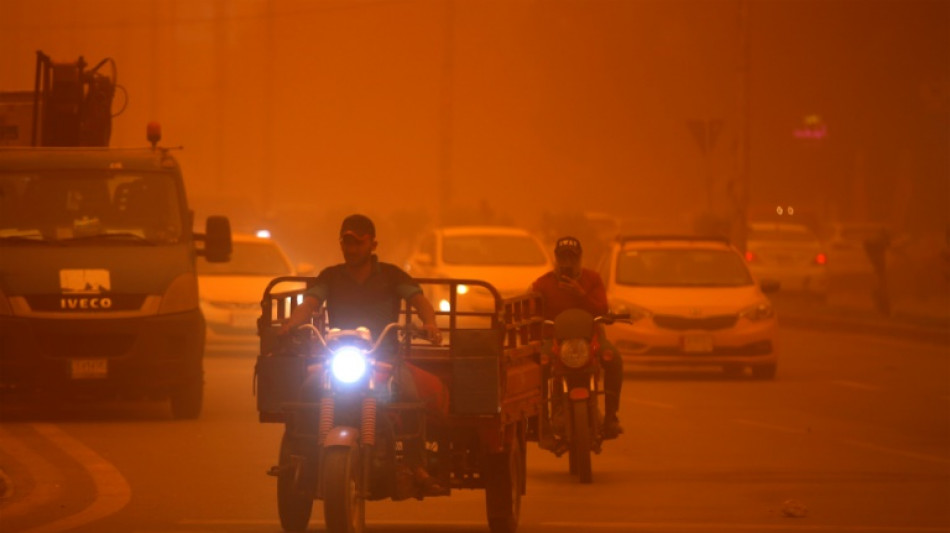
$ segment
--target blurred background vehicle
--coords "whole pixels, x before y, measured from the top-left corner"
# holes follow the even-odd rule
[[[483,280],[493,285],[504,297],[524,292],[541,275],[553,269],[552,260],[538,239],[525,229],[505,226],[453,226],[437,228],[424,232],[413,247],[406,263],[406,271],[415,278],[453,278]],[[494,301],[485,289],[477,288],[459,287],[458,311],[486,310],[494,306]],[[427,294],[437,310],[449,311],[450,304],[446,294]]]
[[[829,225],[827,229],[828,233],[824,241],[824,248],[827,252],[828,262],[828,270],[832,285],[836,288],[868,288],[874,283],[875,271],[866,250],[866,242],[879,236],[888,231],[884,224],[872,222],[836,222]]]
[[[827,297],[829,286],[828,258],[821,243],[815,233],[803,224],[779,222],[750,222],[748,228],[745,258],[753,275],[759,280],[774,280],[780,283],[783,294],[795,294],[811,296],[823,301]]]
[[[244,345],[257,348],[257,320],[261,313],[260,302],[264,289],[271,280],[278,276],[313,275],[314,266],[304,262],[294,266],[280,245],[274,240],[262,233],[261,235],[235,234],[232,239],[232,253],[230,263],[210,263],[200,256],[197,265],[200,304],[206,323],[208,348],[214,345]],[[295,290],[303,287],[303,283],[286,283],[286,290]]]
[[[693,366],[720,366],[728,375],[740,376],[748,366],[756,379],[772,379],[777,369],[775,338],[777,323],[771,303],[765,294],[779,290],[778,282],[771,280],[756,282],[741,254],[725,240],[689,236],[621,237],[613,245],[607,259],[600,268],[612,312],[630,313],[632,324],[618,323],[608,327],[607,334],[627,362],[634,364]]]

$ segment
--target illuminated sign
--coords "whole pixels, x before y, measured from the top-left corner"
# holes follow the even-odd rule
[[[823,121],[819,115],[809,115],[803,118],[803,126],[793,130],[793,137],[800,139],[821,139],[827,136],[827,126]]]

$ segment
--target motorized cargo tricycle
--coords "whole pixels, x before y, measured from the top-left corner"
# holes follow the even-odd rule
[[[448,343],[436,347],[413,336],[412,313],[404,301],[397,321],[381,332],[328,330],[321,319],[298,328],[303,334],[278,335],[279,327],[300,301],[301,291],[278,292],[272,289],[286,281],[312,283],[314,278],[284,277],[273,280],[264,291],[259,329],[261,350],[254,373],[260,421],[285,424],[278,462],[269,473],[277,477],[278,510],[283,529],[297,532],[307,528],[315,500],[322,500],[327,532],[363,532],[366,501],[447,496],[458,489],[484,489],[489,530],[495,533],[513,533],[518,527],[521,497],[525,492],[526,441],[534,430],[542,404],[540,349],[543,323],[537,294],[502,298],[494,287],[484,281],[453,279],[416,279],[420,285],[445,285],[454,303],[460,286],[477,287],[494,295],[494,308],[482,311],[440,311],[437,317]],[[437,376],[449,391],[448,413],[435,422],[420,401],[407,401],[395,390],[393,377],[406,362]],[[402,482],[407,463],[417,460],[444,491],[435,494]],[[382,356],[378,347],[388,342],[396,342],[395,357]],[[411,453],[411,442],[424,442],[421,458]]]

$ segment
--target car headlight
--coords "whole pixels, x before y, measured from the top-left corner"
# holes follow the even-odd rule
[[[757,321],[770,318],[775,315],[771,304],[766,302],[767,303],[762,303],[746,308],[739,313],[740,317],[745,318],[751,321]]]
[[[624,301],[614,301],[611,305],[611,309],[614,313],[621,314],[629,314],[629,318],[631,322],[636,322],[639,320],[652,317],[653,313],[647,309]]]
[[[560,346],[559,355],[561,362],[566,366],[570,368],[579,368],[587,364],[590,357],[589,345],[587,341],[583,339],[567,339],[562,342]]]
[[[349,384],[357,381],[365,375],[368,364],[366,356],[363,351],[356,347],[352,346],[344,346],[334,351],[331,363],[331,371],[334,377],[341,382]]]

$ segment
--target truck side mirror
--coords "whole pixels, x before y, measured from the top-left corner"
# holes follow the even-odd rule
[[[227,217],[214,215],[216,216],[209,216],[206,222],[206,229],[204,235],[196,235],[196,239],[204,241],[204,250],[199,250],[199,254],[205,256],[208,262],[225,262],[229,261],[232,250],[232,244],[230,224]]]

